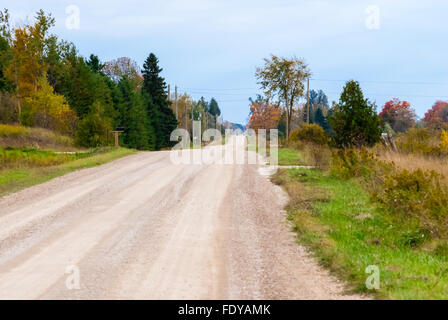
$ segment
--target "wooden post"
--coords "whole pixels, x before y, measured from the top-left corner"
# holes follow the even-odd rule
[[[119,146],[119,134],[125,131],[111,131],[114,133],[115,139],[115,148],[118,148]]]

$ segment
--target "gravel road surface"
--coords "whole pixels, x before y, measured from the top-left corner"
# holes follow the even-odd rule
[[[287,200],[285,193],[260,173],[257,165],[173,164],[168,151],[138,153],[98,167],[77,171],[0,199],[0,299],[357,299],[361,297],[345,294],[343,285],[330,276],[295,240],[287,225],[283,208]]]

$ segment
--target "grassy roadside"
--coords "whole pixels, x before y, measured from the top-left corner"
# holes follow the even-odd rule
[[[45,182],[54,178],[76,170],[97,166],[137,152],[136,150],[121,148],[102,148],[89,153],[77,159],[69,159],[69,161],[57,165],[38,167],[30,167],[25,165],[21,167],[13,168],[6,168],[0,169],[0,197],[10,193],[15,192],[28,187]]]
[[[350,284],[356,292],[369,292],[379,299],[448,299],[448,256],[446,252],[431,251],[410,246],[408,237],[419,236],[412,234],[407,234],[404,226],[391,224],[383,210],[370,200],[369,194],[358,185],[355,180],[342,180],[331,177],[318,170],[289,169],[291,170],[281,170],[272,178],[273,182],[283,186],[290,196],[290,203],[287,209],[289,218],[298,237],[298,241],[311,249],[323,265]],[[369,265],[376,265],[380,271],[380,288],[376,290],[367,290],[365,283],[368,275],[365,271]]]
[[[291,166],[304,165],[305,163],[301,153],[297,149],[291,148],[279,148],[278,151],[278,165],[283,166]],[[269,156],[269,146],[267,149],[263,150],[259,150],[257,146],[253,145],[249,145],[246,149],[248,150],[246,151],[252,151],[266,154],[266,156]]]
[[[279,148],[278,151],[278,165],[282,166],[282,165],[286,166],[291,165],[304,165],[304,162],[302,158],[301,154],[298,150],[290,148]]]

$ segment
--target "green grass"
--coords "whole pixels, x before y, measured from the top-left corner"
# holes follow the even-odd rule
[[[304,163],[303,161],[299,150],[288,148],[279,148],[278,151],[278,164],[281,165],[303,165]]]
[[[75,155],[64,155],[64,162],[48,166],[36,166],[26,162],[21,161],[16,167],[10,168],[3,167],[0,171],[0,197],[13,192],[38,184],[45,182],[54,178],[79,169],[87,168],[103,164],[111,161],[137,152],[136,150],[121,148],[104,148],[95,150],[91,152]],[[30,151],[36,158],[41,158],[42,163],[51,164],[53,163],[44,161],[46,155],[51,158],[55,157],[54,152],[34,150],[36,151]],[[20,159],[22,159],[22,155],[19,155]],[[25,151],[21,150],[22,154]]]
[[[289,166],[304,165],[305,163],[299,150],[291,148],[278,148],[278,165],[283,166]],[[250,143],[246,149],[248,151],[261,152],[259,151],[263,151],[258,148],[258,146],[251,144]],[[263,150],[265,153],[267,157],[267,161],[269,161],[269,146],[267,149]]]
[[[311,249],[319,259],[321,263],[350,284],[355,292],[372,293],[374,297],[381,299],[448,299],[448,250],[431,251],[421,247],[408,246],[410,234],[404,225],[393,225],[385,212],[374,204],[367,193],[354,180],[348,181],[332,178],[317,170],[290,169],[280,171],[272,178],[273,182],[283,185],[289,194],[291,202],[288,208],[288,216],[298,236],[298,241]],[[380,290],[368,290],[365,285],[366,278],[370,275],[364,271],[368,265],[377,265],[380,271]]]
[[[59,152],[51,150],[44,150],[32,148],[13,148],[9,147],[5,148],[0,147],[0,168],[7,168],[38,167],[44,167],[56,165],[90,156],[97,152],[94,150],[83,152]]]

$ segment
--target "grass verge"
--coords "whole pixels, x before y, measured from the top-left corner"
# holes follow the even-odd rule
[[[69,161],[64,163],[50,166],[38,167],[24,165],[23,167],[13,168],[6,168],[0,169],[0,197],[10,193],[18,191],[27,187],[42,183],[57,177],[79,169],[94,167],[137,152],[136,150],[123,148],[102,148],[89,153],[79,158],[75,157]]]
[[[296,149],[288,148],[279,148],[278,151],[278,164],[281,165],[304,165],[304,162],[301,155],[300,151]]]
[[[273,182],[283,186],[290,196],[290,203],[287,209],[289,218],[298,237],[298,241],[312,250],[321,263],[350,284],[355,292],[368,293],[379,299],[448,299],[448,250],[427,250],[423,248],[416,248],[409,245],[409,237],[419,236],[406,233],[405,226],[391,224],[385,212],[371,201],[369,194],[358,185],[355,180],[342,180],[331,177],[318,170],[289,169],[291,170],[281,170],[272,178]],[[366,273],[366,268],[372,264],[380,269],[380,289],[368,290],[365,284],[367,278],[370,274]]]

